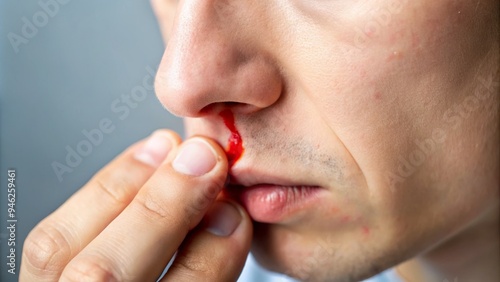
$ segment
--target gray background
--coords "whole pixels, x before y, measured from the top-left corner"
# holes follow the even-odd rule
[[[131,111],[128,117],[121,121],[111,109],[112,102],[123,94],[130,94],[134,87],[142,84],[142,79],[147,75],[146,66],[157,68],[164,48],[149,1],[125,0],[116,1],[74,0],[65,5],[60,5],[60,10],[25,44],[21,44],[17,55],[7,37],[10,31],[22,36],[23,16],[31,20],[36,12],[43,11],[36,0],[12,1],[0,0],[0,161],[0,188],[1,240],[0,281],[18,281],[6,269],[7,246],[6,241],[7,168],[17,169],[17,200],[16,204],[17,226],[17,272],[19,268],[23,240],[36,223],[49,214],[79,188],[99,169],[131,143],[146,136],[157,128],[166,127],[181,131],[181,122],[163,109],[152,91],[148,92],[147,98]],[[73,172],[64,174],[60,183],[51,166],[53,161],[64,163],[67,145],[73,148],[85,138],[80,131],[96,128],[102,118],[109,118],[117,128],[113,132],[105,135],[102,144],[94,147],[92,151]]]

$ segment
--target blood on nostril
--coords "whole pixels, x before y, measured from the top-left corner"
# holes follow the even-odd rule
[[[233,113],[230,109],[225,109],[219,113],[224,122],[224,123],[231,133],[228,139],[228,144],[226,148],[226,153],[230,169],[242,155],[244,150],[241,136],[237,129],[235,125]]]

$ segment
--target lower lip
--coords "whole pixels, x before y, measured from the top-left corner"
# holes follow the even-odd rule
[[[230,187],[228,192],[237,198],[241,204],[245,207],[251,218],[255,221],[266,223],[277,223],[282,222],[296,215],[319,199],[318,195],[321,189],[319,187],[303,186],[279,186],[266,184],[264,185],[258,185],[250,187]]]

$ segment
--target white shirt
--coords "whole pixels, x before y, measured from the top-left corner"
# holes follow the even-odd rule
[[[271,272],[260,267],[255,260],[252,255],[249,255],[246,262],[245,266],[237,282],[297,282],[297,280],[288,277],[284,275]],[[393,269],[389,269],[373,277],[361,282],[402,282]]]
[[[252,255],[250,254],[247,259],[246,263],[242,272],[237,282],[299,282],[296,280],[291,278],[284,275],[268,271],[259,266]],[[371,278],[361,281],[364,282],[403,282],[397,275],[393,269],[389,269]],[[158,280],[156,281],[160,281],[165,274],[175,258],[175,255],[169,263]]]

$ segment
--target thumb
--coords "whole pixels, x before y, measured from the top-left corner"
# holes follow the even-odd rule
[[[249,217],[242,207],[235,203],[224,200],[219,200],[213,204],[200,225],[182,244],[172,265],[165,276],[161,281],[236,281],[240,275],[249,252],[252,236],[252,224]]]

